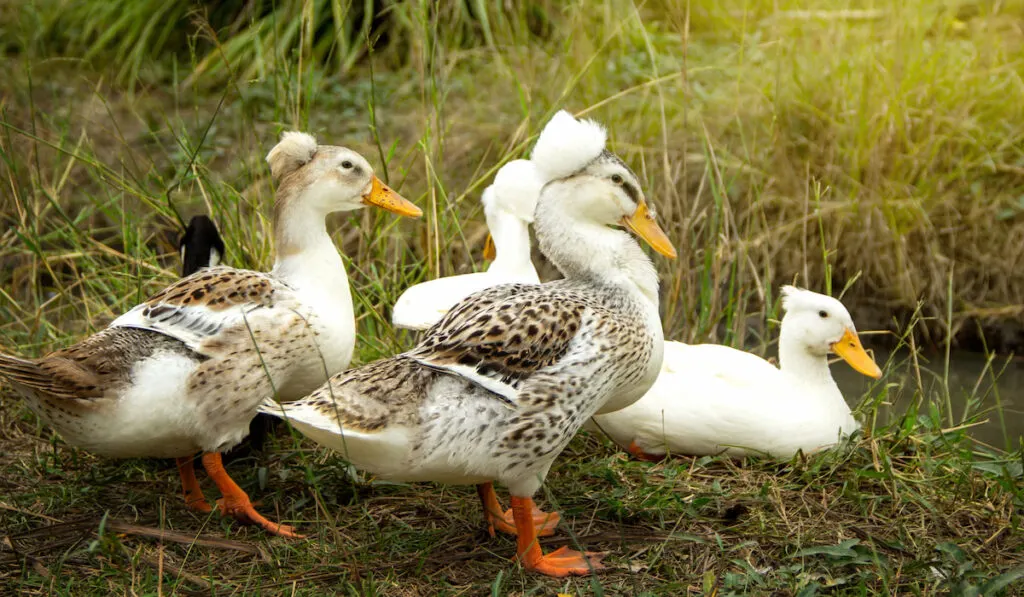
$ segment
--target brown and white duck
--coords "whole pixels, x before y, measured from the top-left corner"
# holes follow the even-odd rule
[[[286,400],[301,397],[347,366],[353,350],[355,331],[350,290],[343,263],[327,231],[325,219],[329,213],[375,205],[402,215],[417,216],[422,212],[382,183],[364,157],[347,148],[320,145],[308,133],[288,132],[266,157],[278,185],[273,224],[278,257],[270,273],[223,267],[203,268],[162,290],[84,341],[33,360],[0,353],[0,373],[27,401],[30,407],[70,444],[109,458],[158,457],[177,458],[187,506],[202,511],[210,511],[192,469],[192,456],[201,450],[203,465],[224,496],[217,503],[222,513],[282,535],[295,536],[294,528],[269,521],[256,511],[245,492],[224,471],[220,453],[241,442],[260,402],[271,394]]]

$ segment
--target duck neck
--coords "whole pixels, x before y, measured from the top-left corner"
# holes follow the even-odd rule
[[[274,228],[277,256],[272,270],[275,276],[299,290],[332,296],[335,300],[348,304],[351,311],[351,295],[343,261],[326,228],[326,213],[298,202],[283,205],[275,214]]]
[[[489,267],[487,271],[513,276],[520,276],[537,278],[537,274],[531,259],[531,244],[528,223],[514,215],[499,209],[485,211],[486,221],[495,246],[496,255],[495,259]]]
[[[637,292],[658,310],[658,277],[653,264],[633,237],[626,232],[595,223],[583,221],[564,207],[571,203],[554,197],[538,203],[534,224],[539,244],[545,255],[567,279],[586,280],[604,285],[609,284],[622,286]]]
[[[781,326],[779,340],[779,368],[785,373],[790,374],[802,384],[809,387],[833,390],[841,402],[842,397],[831,375],[827,355],[815,354],[807,349],[806,345],[801,341],[798,331],[786,326],[786,320],[784,316]]]

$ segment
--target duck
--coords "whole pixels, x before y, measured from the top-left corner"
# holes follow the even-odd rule
[[[542,130],[530,157],[543,182],[533,222],[540,249],[564,278],[539,284],[502,284],[479,291],[458,302],[411,350],[338,374],[310,395],[294,402],[264,401],[259,411],[277,415],[314,442],[335,451],[357,468],[389,481],[476,485],[491,535],[495,529],[517,535],[516,557],[526,570],[556,577],[588,574],[601,568],[601,555],[562,548],[544,554],[536,537],[552,534],[560,517],[538,509],[533,501],[555,459],[585,421],[595,413],[620,409],[641,397],[654,382],[661,367],[663,335],[658,309],[658,274],[634,235],[668,258],[677,255],[631,169],[606,147],[606,131],[598,122],[577,119],[564,110],[555,114]],[[511,510],[503,511],[492,484],[501,482],[511,493]]]
[[[537,284],[541,281],[531,259],[531,244],[529,231],[541,185],[536,169],[530,160],[521,159],[508,162],[498,170],[493,183],[482,194],[481,200],[489,232],[484,251],[484,258],[492,262],[485,271],[439,278],[411,286],[401,294],[392,309],[392,324],[398,328],[420,331],[425,330],[436,323],[457,303],[474,292],[503,283]]]
[[[219,513],[285,537],[301,537],[293,527],[270,521],[257,512],[249,498],[225,471],[220,455],[244,439],[259,403],[270,394],[293,400],[316,388],[333,373],[344,369],[351,355],[354,335],[351,298],[343,262],[326,229],[327,214],[373,205],[404,216],[419,216],[422,212],[379,180],[364,157],[345,147],[321,145],[308,133],[286,132],[266,157],[277,186],[273,223],[277,258],[269,273],[221,266],[201,268],[160,291],[81,342],[34,359],[0,353],[0,373],[32,409],[70,444],[106,458],[176,458],[186,506],[200,512],[212,511],[196,478],[192,456],[201,451],[203,466],[223,496],[216,502]]]
[[[788,460],[799,451],[809,453],[830,447],[860,427],[830,373],[829,354],[835,353],[859,373],[878,380],[883,373],[863,347],[850,314],[838,299],[787,284],[781,288],[781,306],[784,312],[779,330],[779,367],[754,354],[722,345],[666,342],[662,369],[654,386],[643,398],[618,412],[596,415],[586,429],[603,432],[637,459],[660,460],[667,454],[743,456],[757,454]]]
[[[210,217],[200,214],[191,218],[179,240],[178,247],[181,259],[181,277],[188,277],[200,269],[219,265],[225,253],[225,245],[216,225]]]
[[[179,240],[178,247],[180,253],[182,277],[186,277],[201,269],[219,265],[225,252],[225,244],[214,221],[208,216],[200,214],[191,218]],[[264,414],[258,414],[250,421],[248,434],[241,444],[235,447],[231,453],[236,454],[247,448],[261,451],[274,426],[279,420]]]

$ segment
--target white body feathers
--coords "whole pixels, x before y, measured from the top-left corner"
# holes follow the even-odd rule
[[[586,428],[605,431],[615,442],[626,449],[632,444],[648,455],[678,454],[701,455],[724,453],[734,456],[759,453],[787,459],[800,450],[806,453],[829,447],[860,427],[830,374],[827,356],[828,344],[836,339],[837,329],[854,326],[845,308],[834,299],[812,292],[786,287],[783,307],[787,309],[780,331],[780,368],[750,353],[717,344],[690,345],[666,341],[664,365],[656,383],[642,399],[623,410],[594,417]],[[817,315],[826,308],[833,315],[826,321]]]
[[[80,420],[74,425],[62,426],[56,421],[65,441],[88,451],[114,458],[138,457],[141,446],[146,456],[158,458],[172,458],[197,452],[202,448],[196,438],[195,405],[180,397],[185,395],[189,377],[196,366],[196,361],[183,355],[167,352],[157,352],[152,357],[136,363],[132,370],[133,383],[119,398],[114,408],[104,408],[105,404],[101,401],[92,408],[79,411]],[[49,418],[38,400],[29,400],[28,404],[42,417]]]
[[[507,283],[539,283],[539,277],[530,257],[531,248],[529,228],[542,184],[532,163],[527,160],[513,160],[499,170],[492,185],[484,191],[482,198],[487,225],[496,247],[496,258],[486,271],[446,277],[421,283],[408,288],[398,299],[393,307],[392,322],[396,327],[415,330],[425,330],[441,319],[457,303],[473,293],[495,285]]]

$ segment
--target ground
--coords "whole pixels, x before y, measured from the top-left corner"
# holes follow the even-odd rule
[[[965,454],[969,443],[962,431],[929,431],[928,416],[892,425],[845,448],[782,463],[756,459],[675,458],[658,463],[634,462],[604,439],[581,433],[554,467],[538,502],[563,513],[560,532],[544,541],[546,549],[566,544],[607,552],[609,570],[594,578],[552,580],[523,572],[512,560],[514,540],[488,537],[473,488],[380,483],[350,469],[342,460],[281,432],[264,454],[244,451],[227,466],[267,514],[297,524],[308,540],[275,538],[216,516],[198,515],[184,508],[173,462],[149,460],[119,462],[100,459],[65,446],[14,401],[4,399],[0,514],[5,538],[0,584],[22,595],[147,594],[320,594],[324,593],[402,595],[467,594],[720,594],[990,594],[1024,575],[1020,562],[1024,537],[1019,528],[1022,503],[1021,462],[989,454]]]

